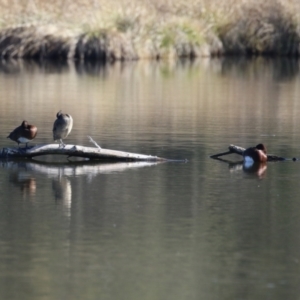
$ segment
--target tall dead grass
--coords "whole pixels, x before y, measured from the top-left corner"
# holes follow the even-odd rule
[[[296,1],[258,0],[119,0],[26,0],[0,0],[0,56],[5,57],[32,57],[94,59],[107,60],[150,58],[187,57],[218,55],[225,53],[299,55],[299,5]]]

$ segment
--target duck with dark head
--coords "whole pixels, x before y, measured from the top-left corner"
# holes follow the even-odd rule
[[[25,143],[26,145],[25,149],[26,148],[28,147],[28,143],[31,141],[36,137],[37,133],[37,127],[34,125],[30,124],[25,120],[24,120],[21,125],[13,130],[7,137],[16,142],[17,142],[19,147],[20,147],[19,144],[21,143]]]
[[[259,144],[254,147],[247,148],[244,152],[243,154],[244,160],[244,162],[249,164],[252,163],[263,163],[267,162],[268,159],[267,154],[267,150],[264,144]]]

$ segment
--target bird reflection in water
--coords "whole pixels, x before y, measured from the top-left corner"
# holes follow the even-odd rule
[[[20,186],[24,194],[34,195],[36,191],[36,182],[35,178],[38,178],[43,175],[52,180],[52,189],[54,193],[54,196],[57,206],[58,204],[69,217],[71,215],[72,193],[72,187],[70,178],[73,177],[86,176],[89,182],[94,178],[100,174],[108,174],[118,172],[123,172],[130,169],[133,169],[151,167],[165,162],[131,162],[113,163],[81,162],[53,163],[32,161],[20,162],[8,162],[10,161],[0,164],[0,167],[11,170],[10,181]],[[36,174],[34,178],[32,174]]]
[[[69,179],[65,177],[60,177],[57,179],[53,179],[52,182],[52,189],[54,192],[55,200],[57,204],[62,203],[68,216],[70,216],[71,212],[72,192],[71,184]]]
[[[22,193],[23,198],[26,198],[27,196],[31,197],[35,195],[36,193],[36,180],[30,173],[24,172],[12,172],[9,177],[9,181],[20,188]]]
[[[222,159],[218,158],[217,160],[222,161],[228,163],[228,165],[230,172],[237,172],[242,170],[243,172],[248,174],[251,175],[256,176],[261,179],[262,177],[263,179],[266,174],[267,166],[267,163],[265,162],[263,163],[257,162],[250,164],[248,164],[244,162],[236,162],[234,163],[227,160]]]
[[[257,162],[250,165],[248,165],[244,163],[243,166],[243,170],[245,173],[254,174],[258,176],[259,178],[263,178],[265,176],[267,168],[267,163],[264,162],[264,163]]]

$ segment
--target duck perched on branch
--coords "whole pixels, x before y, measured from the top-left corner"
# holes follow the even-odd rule
[[[73,120],[71,115],[62,113],[61,109],[57,114],[56,116],[57,118],[54,123],[53,128],[53,137],[54,141],[55,141],[59,140],[62,147],[65,147],[65,143],[64,145],[63,140],[64,139],[68,136],[72,129],[73,125]]]
[[[257,162],[262,163],[267,162],[268,159],[267,154],[267,150],[264,144],[259,144],[254,147],[247,148],[243,153],[244,161],[247,163],[253,163]]]
[[[17,142],[19,147],[20,147],[19,143],[24,143],[26,144],[26,148],[28,147],[28,143],[34,139],[36,137],[37,133],[37,127],[34,125],[30,124],[25,120],[24,120],[21,125],[13,130],[7,137],[16,142]]]

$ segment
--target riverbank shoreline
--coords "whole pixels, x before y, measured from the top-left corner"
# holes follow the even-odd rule
[[[80,26],[59,22],[32,21],[19,24],[15,21],[8,22],[0,28],[0,56],[5,59],[14,58],[93,60],[106,61],[150,59],[187,58],[222,56],[231,55],[264,55],[297,57],[300,53],[300,22],[297,15],[292,13],[292,8],[288,7],[277,1],[254,2],[238,5],[230,10],[224,8],[219,10],[215,7],[206,8],[204,4],[197,9],[196,4],[188,6],[180,6],[177,10],[172,6],[164,8],[157,6],[145,12],[145,8],[138,7],[135,12],[122,9],[116,16],[110,16],[110,22],[104,22],[101,14],[97,22],[91,20],[87,27],[86,19]],[[35,5],[40,4],[39,13],[42,8],[42,0],[36,0]],[[141,2],[145,7],[145,2]]]

